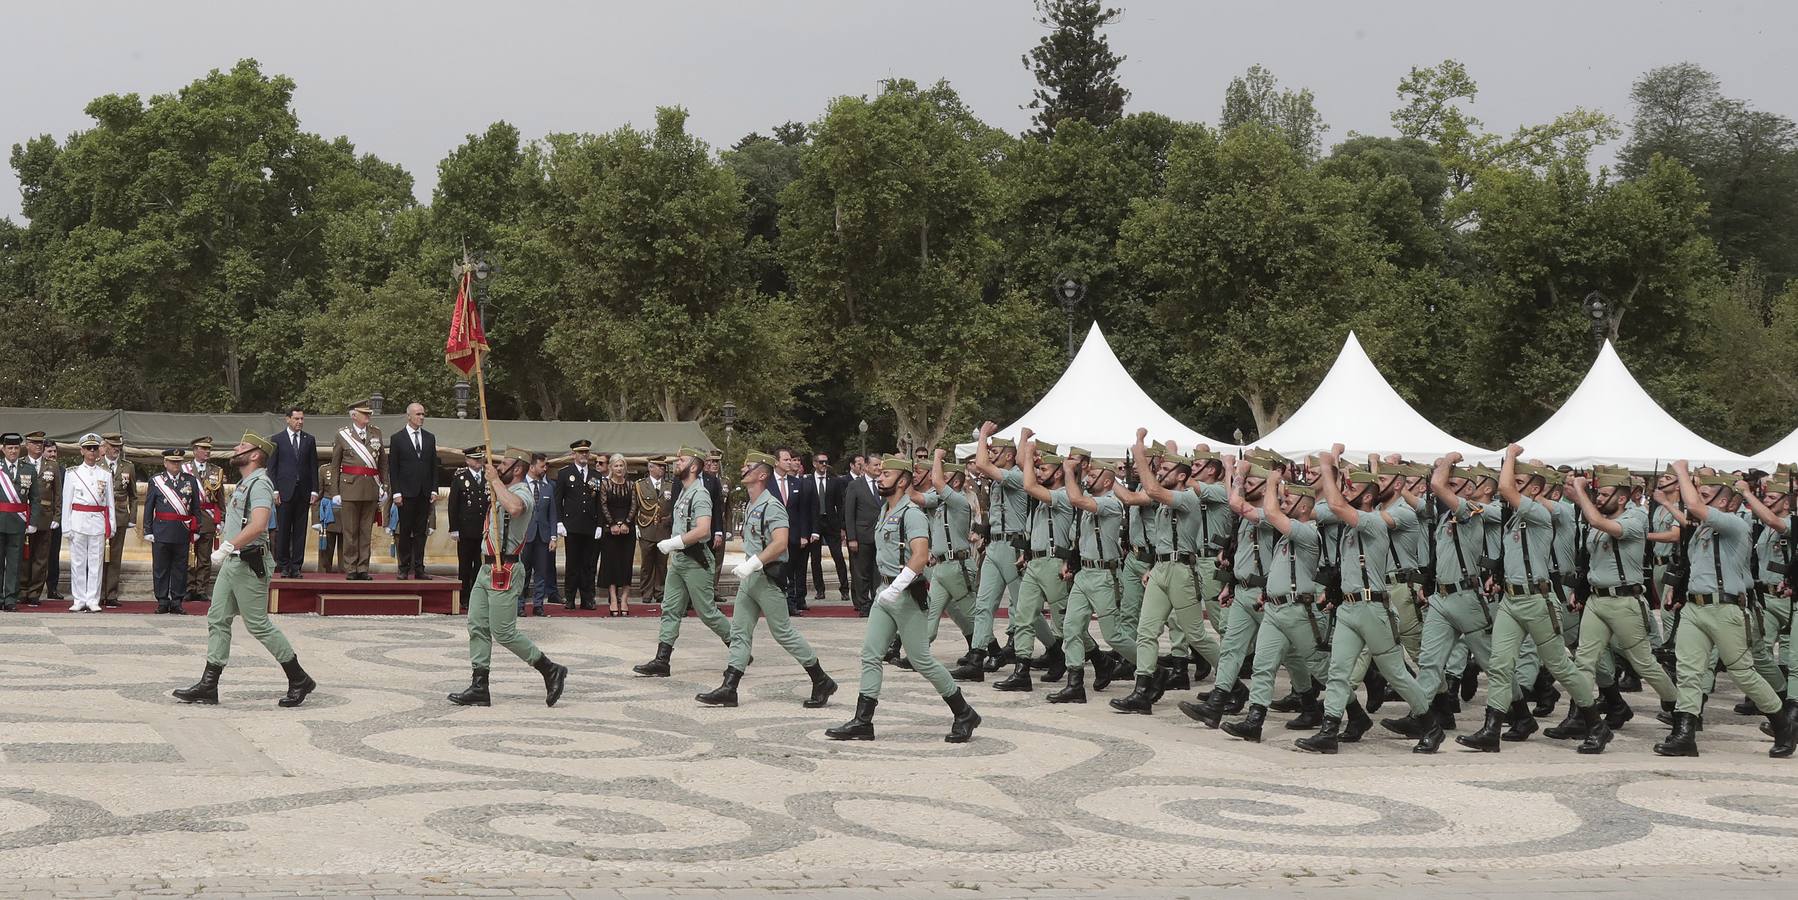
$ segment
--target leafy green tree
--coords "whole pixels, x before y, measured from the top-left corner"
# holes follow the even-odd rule
[[[1226,132],[1252,122],[1279,134],[1307,161],[1314,161],[1321,151],[1322,139],[1328,128],[1315,106],[1311,89],[1282,90],[1272,72],[1257,64],[1251,66],[1244,75],[1234,78],[1226,90],[1219,125]]]
[[[1038,82],[1031,102],[1022,108],[1033,110],[1034,137],[1047,140],[1064,120],[1083,119],[1099,128],[1105,128],[1119,119],[1130,93],[1117,81],[1116,72],[1126,57],[1113,53],[1101,30],[1122,15],[1119,10],[1105,7],[1099,0],[1037,0],[1037,23],[1050,30],[1021,60]]]
[[[375,387],[391,398],[424,403],[428,410],[445,411],[453,406],[453,377],[443,358],[443,343],[454,300],[434,285],[402,272],[369,289],[344,280],[338,282],[324,310],[313,317],[303,334],[303,348],[315,365],[300,401],[312,408],[337,413],[352,401],[365,399]]]

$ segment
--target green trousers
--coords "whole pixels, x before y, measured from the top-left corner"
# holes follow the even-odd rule
[[[1789,697],[1798,692],[1798,602],[1786,597],[1784,601],[1787,612],[1787,629],[1783,638],[1784,643],[1783,662],[1787,670],[1787,693]],[[1798,578],[1798,572],[1791,577]]]
[[[1488,670],[1488,708],[1500,711],[1507,710],[1515,698],[1522,674],[1518,659],[1526,638],[1534,642],[1541,665],[1547,668],[1556,680],[1567,687],[1576,706],[1590,706],[1596,698],[1596,687],[1593,677],[1582,671],[1573,662],[1561,633],[1560,605],[1551,594],[1529,594],[1517,596],[1506,595],[1499,604],[1493,628],[1491,666]]]
[[[995,540],[988,543],[980,565],[973,620],[973,642],[975,647],[984,648],[993,642],[995,633],[994,621],[1000,601],[1007,588],[1018,582],[1020,577],[1017,565],[1017,551],[1012,545],[1003,541]]]
[[[1123,630],[1118,621],[1117,613],[1122,600],[1122,571],[1083,567],[1075,576],[1068,594],[1063,629],[1063,643],[1066,665],[1071,669],[1084,666],[1088,653],[1088,622],[1094,618],[1098,618],[1100,634],[1114,652],[1134,654],[1134,635]]]
[[[27,537],[22,530],[17,532],[0,531],[0,607],[11,609],[15,608],[20,598],[19,593],[23,562],[23,552]]]
[[[1768,592],[1764,598],[1764,608],[1760,612],[1760,620],[1757,632],[1759,638],[1752,647],[1755,669],[1777,690],[1785,688],[1786,676],[1792,665],[1792,643],[1786,639],[1792,624],[1793,604],[1791,598],[1780,597]]]
[[[1423,690],[1407,668],[1403,649],[1398,640],[1396,614],[1388,605],[1370,600],[1355,600],[1341,604],[1337,610],[1330,657],[1328,686],[1325,693],[1324,710],[1327,716],[1342,717],[1357,682],[1353,678],[1359,659],[1365,651],[1389,683],[1409,705],[1412,713],[1417,714],[1429,710],[1431,696]]]
[[[803,666],[810,666],[818,657],[808,643],[791,624],[785,592],[771,581],[764,570],[758,570],[748,576],[740,583],[730,623],[729,648],[729,666],[742,673],[747,670],[752,654],[753,632],[758,619],[765,619],[770,634],[783,649]]]
[[[507,648],[527,664],[534,664],[543,655],[532,641],[517,630],[517,602],[526,581],[522,566],[516,566],[507,591],[498,591],[491,588],[491,564],[483,564],[475,578],[467,607],[467,628],[469,636],[469,658],[473,668],[490,669],[492,645],[497,643]]]
[[[1269,602],[1264,609],[1256,637],[1254,670],[1250,688],[1250,703],[1265,707],[1272,702],[1276,673],[1283,659],[1291,656],[1301,664],[1293,673],[1292,690],[1302,691],[1328,679],[1329,653],[1320,646],[1320,638],[1324,637],[1325,618],[1310,604]]]
[[[702,623],[728,645],[731,641],[731,624],[717,608],[714,598],[714,586],[711,568],[694,562],[684,554],[678,552],[671,555],[664,581],[662,609],[658,642],[672,645],[678,640],[682,622],[690,605],[697,611]]]
[[[1421,627],[1418,681],[1426,694],[1433,696],[1443,690],[1446,673],[1460,674],[1465,669],[1465,659],[1457,667],[1453,666],[1456,648],[1460,647],[1483,669],[1490,671],[1491,637],[1490,608],[1476,591],[1464,590],[1432,598],[1425,609]]]
[[[1215,580],[1215,563],[1209,563],[1211,574],[1209,578],[1204,574],[1208,564],[1202,562],[1196,566],[1171,561],[1158,563],[1151,570],[1144,594],[1136,632],[1136,672],[1143,674],[1153,673],[1158,666],[1160,636],[1164,629],[1168,632],[1171,646],[1170,654],[1183,660],[1189,656],[1189,647],[1196,648],[1207,661],[1215,666],[1221,649],[1216,639],[1204,632],[1203,609],[1200,591],[1205,583]]]
[[[1584,606],[1576,661],[1580,669],[1595,679],[1600,687],[1610,687],[1614,682],[1614,671],[1610,683],[1598,678],[1600,666],[1609,661],[1613,651],[1627,659],[1645,684],[1649,685],[1663,701],[1676,700],[1677,690],[1664,669],[1654,660],[1648,634],[1650,612],[1643,598],[1590,596]]]
[[[928,639],[934,643],[939,631],[940,620],[945,613],[969,640],[971,647],[974,630],[973,617],[975,601],[973,586],[968,581],[964,571],[971,573],[974,563],[970,560],[945,560],[927,571],[929,582]]]
[[[1051,556],[1027,561],[1019,589],[1018,602],[1012,618],[1015,626],[1014,643],[1019,657],[1031,655],[1038,640],[1048,645],[1060,629],[1060,623],[1048,624],[1043,618],[1044,609],[1060,610],[1065,601],[1068,585],[1060,576],[1064,561]]]
[[[1235,595],[1230,605],[1223,608],[1224,627],[1214,683],[1228,688],[1243,676],[1242,667],[1256,648],[1264,613],[1261,607],[1262,589],[1237,586]],[[1309,682],[1310,677],[1299,657],[1289,648],[1281,661],[1287,669],[1292,682],[1301,686]]]
[[[261,643],[278,662],[284,663],[294,658],[295,652],[282,633],[271,621],[268,611],[269,579],[257,577],[236,555],[223,562],[215,579],[208,615],[208,637],[207,662],[223,667],[229,662],[233,620],[241,614],[248,632]]]
[[[870,610],[861,656],[862,670],[859,693],[872,698],[879,698],[883,676],[883,658],[897,637],[907,659],[915,671],[927,679],[944,698],[952,695],[959,689],[946,668],[933,656],[927,634],[927,612],[919,607],[908,594],[903,593],[894,603],[886,604],[877,601]],[[877,593],[891,581],[883,578]]]
[[[1392,609],[1397,619],[1401,644],[1412,659],[1416,659],[1421,655],[1422,612],[1417,586],[1394,579],[1388,583]]]
[[[1755,669],[1751,647],[1755,636],[1741,606],[1732,604],[1713,604],[1702,606],[1687,604],[1681,611],[1681,624],[1675,639],[1678,679],[1677,711],[1695,715],[1701,715],[1707,673],[1714,670],[1713,660],[1719,660],[1739,689],[1765,714],[1780,710],[1781,703],[1776,691]]]
[[[1151,564],[1140,559],[1134,553],[1126,558],[1121,575],[1123,595],[1118,614],[1118,624],[1123,633],[1134,636],[1137,631],[1145,588],[1144,581],[1151,569]]]

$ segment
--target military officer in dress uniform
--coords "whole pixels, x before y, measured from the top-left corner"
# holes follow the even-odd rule
[[[108,543],[104,572],[102,578],[102,606],[115,608],[119,606],[120,583],[123,569],[122,560],[127,533],[133,526],[133,510],[136,503],[137,474],[134,464],[122,457],[124,441],[121,433],[102,434],[104,442],[102,463],[109,469],[114,493],[114,529]]]
[[[666,474],[666,458],[658,456],[648,459],[647,476],[635,482],[636,506],[634,515],[637,531],[641,576],[639,594],[649,603],[661,603],[667,563],[666,557],[655,550],[655,545],[671,536],[672,509],[674,504],[673,484]]]
[[[0,435],[0,610],[15,611],[19,601],[27,538],[36,530],[32,524],[33,511],[37,503],[40,488],[35,469],[30,463],[20,459],[24,438],[14,431]]]
[[[557,472],[555,483],[556,507],[558,516],[557,535],[565,544],[564,603],[566,609],[597,610],[596,585],[598,557],[598,534],[600,530],[600,490],[605,476],[593,465],[590,440],[582,439],[571,443],[572,461]]]
[[[332,500],[343,520],[343,566],[348,580],[372,580],[369,570],[372,531],[386,497],[385,454],[380,430],[370,423],[372,408],[366,403],[358,403],[350,408],[351,425],[339,430],[334,439],[331,458],[332,478],[337,488]]]
[[[38,497],[27,532],[25,560],[23,567],[25,578],[21,591],[21,602],[27,607],[38,607],[46,593],[53,599],[59,598],[54,581],[57,558],[60,553],[60,518],[62,469],[54,451],[46,452],[47,437],[43,430],[25,434],[26,462],[32,466],[37,476]]]
[[[202,496],[198,480],[182,468],[187,453],[182,448],[170,448],[163,452],[164,471],[151,479],[142,510],[141,531],[144,540],[151,542],[155,596],[157,600],[157,613],[184,614],[182,605],[187,593],[188,558],[191,549],[199,539],[198,515]]]
[[[210,462],[211,436],[202,436],[191,441],[192,461],[183,465],[183,470],[194,477],[200,488],[199,508],[194,513],[198,527],[198,539],[192,544],[193,554],[187,569],[187,586],[186,601],[200,601],[210,597],[213,577],[210,555],[216,544],[219,525],[223,513],[225,474],[221,466]],[[175,612],[181,611],[178,603]]]
[[[489,496],[485,482],[485,459],[483,447],[476,446],[464,451],[467,466],[452,477],[449,490],[447,510],[449,535],[457,550],[462,607],[466,610],[482,558],[483,528],[488,510]]]
[[[342,568],[339,556],[342,532],[341,510],[337,509],[331,499],[336,496],[334,466],[329,463],[319,465],[317,482],[321,499],[314,509],[314,529],[319,532],[318,571],[326,573],[340,572]]]
[[[100,435],[89,433],[82,437],[79,444],[83,464],[66,471],[60,520],[70,538],[71,611],[100,612],[106,542],[112,537],[120,515],[114,506],[115,496],[111,482],[111,469],[100,462],[102,443]]]
[[[231,461],[243,475],[225,510],[220,547],[211,552],[217,574],[208,614],[209,637],[203,674],[195,685],[171,693],[184,703],[218,704],[218,679],[229,660],[233,621],[241,614],[247,629],[281,665],[288,679],[288,689],[277,705],[288,708],[300,706],[317,685],[299,664],[296,653],[268,615],[268,589],[274,568],[268,532],[275,506],[276,489],[266,472],[267,461],[274,454],[274,445],[266,438],[247,432],[236,446]]]

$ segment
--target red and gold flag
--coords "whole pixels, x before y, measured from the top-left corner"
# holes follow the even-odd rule
[[[478,309],[471,295],[472,272],[465,272],[462,277],[457,295],[445,349],[446,362],[466,377],[472,374],[478,363],[477,353],[489,351]]]

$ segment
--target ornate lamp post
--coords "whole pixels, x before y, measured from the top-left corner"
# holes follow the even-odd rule
[[[1073,321],[1074,311],[1086,294],[1086,286],[1070,277],[1064,275],[1054,287],[1052,291],[1064,310],[1067,333],[1066,356],[1070,364],[1074,356]]]
[[[1594,290],[1583,300],[1583,307],[1588,317],[1590,330],[1592,334],[1595,351],[1601,349],[1608,334],[1608,309],[1604,298],[1600,292]]]
[[[383,414],[384,395],[378,391],[371,394],[369,400],[369,404],[373,415],[378,416]]]
[[[864,418],[858,422],[858,429],[860,437],[860,453],[865,459],[866,453],[866,448],[867,434],[869,430],[869,424]]]
[[[464,378],[457,381],[454,387],[454,391],[456,410],[457,419],[466,419],[468,414],[468,405],[471,387],[469,381]]]

